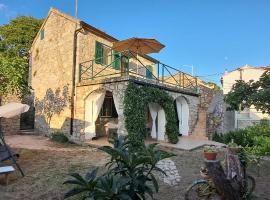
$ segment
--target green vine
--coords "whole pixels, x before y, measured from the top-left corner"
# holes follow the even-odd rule
[[[163,90],[151,87],[143,86],[137,86],[133,83],[130,83],[127,88],[125,92],[124,105],[124,112],[126,128],[132,141],[142,141],[146,138],[147,130],[146,126],[147,122],[145,115],[149,103],[156,103],[160,105],[164,109],[166,117],[166,135],[168,136],[169,142],[174,143],[178,143],[178,134],[177,121],[175,109],[174,104],[174,100],[168,93]]]

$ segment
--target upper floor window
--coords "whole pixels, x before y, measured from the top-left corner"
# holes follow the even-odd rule
[[[149,79],[153,79],[153,67],[151,65],[147,65],[146,68],[147,68],[146,71],[146,78]]]
[[[45,35],[44,29],[41,29],[40,34],[40,40],[43,40]]]

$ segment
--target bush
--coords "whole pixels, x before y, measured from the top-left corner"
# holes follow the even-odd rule
[[[264,121],[260,123],[252,126],[250,126],[244,129],[241,129],[229,132],[225,134],[214,134],[213,139],[214,141],[221,142],[227,144],[229,144],[232,140],[238,145],[240,145],[245,148],[248,152],[253,154],[256,155],[270,155],[270,127],[266,122],[265,124]]]
[[[61,132],[55,132],[51,134],[51,140],[58,143],[68,143],[69,141],[68,137],[63,133]]]
[[[135,148],[129,138],[130,137],[119,137],[114,140],[114,147],[104,146],[99,149],[110,155],[111,159],[106,165],[107,169],[105,173],[97,176],[98,168],[88,173],[83,177],[77,173],[71,173],[72,179],[65,182],[64,184],[69,184],[73,186],[73,188],[65,194],[65,199],[73,196],[80,197],[80,199],[110,200],[132,200],[149,199],[148,196],[153,200],[153,193],[158,191],[159,187],[153,171],[164,173],[160,168],[156,167],[157,162],[174,155],[157,149],[155,144],[146,145],[143,143]]]

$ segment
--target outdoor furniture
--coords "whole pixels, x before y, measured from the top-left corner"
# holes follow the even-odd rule
[[[14,172],[16,170],[11,166],[2,166],[4,167],[0,167],[0,175],[4,175],[5,177],[5,182],[7,186],[8,184],[8,175]]]
[[[16,157],[19,157],[18,154],[17,154],[6,144],[3,132],[2,133],[1,120],[0,122],[0,162],[2,162],[6,160],[11,160],[16,166],[20,172],[23,177],[24,175],[24,174],[20,166],[16,161]],[[0,121],[2,117],[3,118],[11,118],[21,114],[22,113],[26,112],[29,110],[29,106],[25,104],[17,103],[13,102],[2,106],[0,106]],[[7,168],[10,169],[12,168]]]
[[[106,135],[109,139],[110,135],[109,131],[112,129],[118,129],[118,123],[114,121],[110,121],[108,122],[104,125],[105,129]]]

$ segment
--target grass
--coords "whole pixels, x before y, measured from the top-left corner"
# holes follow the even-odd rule
[[[61,183],[68,179],[68,173],[77,172],[83,174],[97,166],[101,166],[102,169],[108,157],[106,154],[91,148],[75,148],[71,145],[66,151],[62,149],[61,151],[43,150],[37,150],[17,149],[21,156],[20,161],[21,166],[24,170],[26,175],[23,179],[19,173],[12,174],[10,178],[10,184],[7,186],[0,185],[0,199],[19,200],[58,200],[63,199],[64,193],[69,189]],[[199,172],[200,168],[203,164],[203,160],[201,151],[189,152],[181,152],[179,151],[177,156],[173,158],[181,177],[180,185],[172,187],[164,183],[159,180],[160,186],[160,191],[155,197],[159,200],[182,200],[186,188],[195,180],[200,178]],[[268,185],[270,178],[269,170],[270,166],[270,161],[263,161],[261,169],[260,176],[257,176],[256,169],[253,165],[249,169],[249,173],[256,178],[256,182],[257,186],[256,191],[256,196],[260,199],[268,199],[270,192]],[[0,175],[0,181],[3,179]]]

